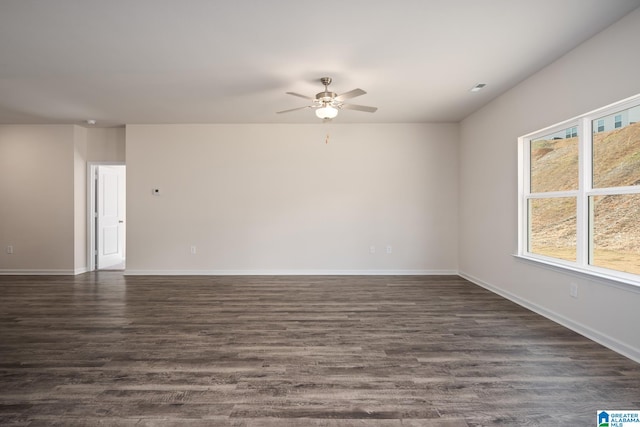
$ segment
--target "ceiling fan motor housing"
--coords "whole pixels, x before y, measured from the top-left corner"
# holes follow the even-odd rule
[[[336,93],[327,91],[317,93],[315,97],[317,101],[324,102],[322,103],[327,103],[332,102],[337,95]]]
[[[315,97],[317,101],[321,102],[324,105],[331,103],[337,95],[336,93],[328,91],[328,85],[330,85],[333,79],[329,77],[322,77],[320,80],[323,85],[325,86],[325,90],[323,92],[317,93]]]

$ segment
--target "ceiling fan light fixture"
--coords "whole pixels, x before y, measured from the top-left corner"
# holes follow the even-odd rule
[[[317,117],[321,119],[332,119],[336,117],[338,113],[337,109],[331,106],[323,106],[325,107],[317,108],[315,112]]]

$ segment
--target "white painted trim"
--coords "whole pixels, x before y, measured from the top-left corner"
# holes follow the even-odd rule
[[[587,326],[538,305],[479,279],[466,273],[459,271],[458,275],[477,285],[482,287],[511,301],[553,321],[581,335],[614,351],[640,364],[640,349],[629,346],[607,335],[601,333]]]
[[[95,218],[93,208],[95,205],[95,184],[93,180],[98,166],[126,166],[126,162],[87,162],[87,245],[87,271],[92,271],[96,270],[95,257],[93,252],[96,245],[95,240],[96,239],[95,232]]]
[[[601,283],[631,292],[640,293],[640,281],[634,280],[637,275],[628,274],[625,278],[620,277],[626,273],[617,273],[616,275],[606,274],[609,270],[593,267],[587,270],[568,262],[565,263],[561,260],[557,261],[556,259],[539,255],[532,256],[530,255],[521,255],[513,254],[514,258],[519,261],[529,262],[538,266],[585,280],[597,281]]]
[[[588,265],[591,258],[590,253],[593,249],[593,245],[588,242],[588,238],[592,238],[592,234],[590,229],[592,225],[588,192],[591,188],[592,166],[592,140],[591,123],[590,119],[585,117],[580,120],[580,124],[578,128],[578,169],[578,179],[579,191],[576,202],[576,229],[577,233],[576,238],[576,262],[580,265]]]
[[[457,270],[134,270],[126,269],[124,275],[168,275],[166,276],[178,275],[226,276],[239,275],[255,276],[270,275],[268,276],[307,275],[383,275],[458,275]]]
[[[73,275],[80,274],[86,272],[86,267],[85,268],[75,270],[71,269],[55,269],[51,270],[37,269],[0,269],[0,275],[17,275],[21,276],[28,275]]]
[[[95,220],[93,206],[95,206],[95,185],[93,177],[94,177],[97,165],[95,162],[87,162],[87,194],[86,198],[87,202],[87,254],[86,252],[87,260],[86,262],[88,271],[92,271],[95,270],[95,258],[94,254],[95,242]]]

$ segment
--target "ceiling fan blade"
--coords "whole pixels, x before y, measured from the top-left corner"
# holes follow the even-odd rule
[[[311,106],[302,106],[304,107],[299,107],[291,109],[280,111],[279,110],[276,114],[286,113],[298,110],[309,108],[311,108]]]
[[[306,99],[313,100],[316,99],[305,95],[304,95],[293,92],[286,92],[286,94],[287,94],[303,98]]]
[[[367,93],[363,90],[358,88],[347,92],[343,93],[335,97],[336,100],[340,101],[351,98],[359,96],[366,94]]]
[[[348,104],[344,103],[346,104],[342,104],[341,108],[343,109],[347,109],[361,111],[373,113],[373,112],[377,111],[377,107],[363,106],[362,105]]]

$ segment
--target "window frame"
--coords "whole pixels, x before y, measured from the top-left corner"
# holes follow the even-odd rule
[[[592,211],[589,204],[590,197],[597,196],[640,194],[640,185],[619,187],[593,188],[592,165],[592,135],[598,132],[597,119],[640,105],[640,94],[623,100],[528,134],[518,137],[518,251],[516,256],[570,271],[633,285],[640,288],[640,275],[591,265],[593,245],[592,240]],[[554,198],[557,197],[575,197],[577,206],[576,219],[576,262],[529,252],[529,200],[537,198]],[[544,136],[565,130],[577,126],[578,146],[578,190],[531,193],[531,142]]]

